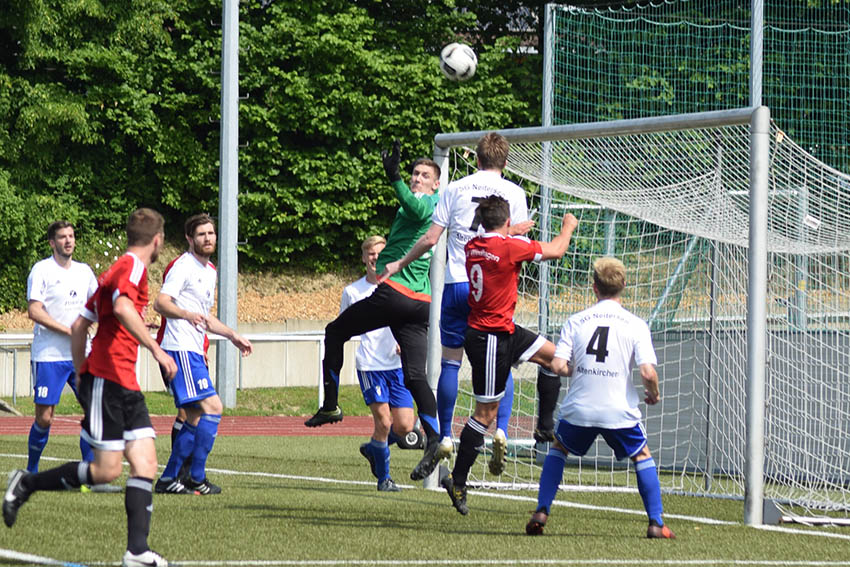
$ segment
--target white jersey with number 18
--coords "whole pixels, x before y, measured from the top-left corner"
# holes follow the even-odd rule
[[[631,370],[634,364],[658,364],[649,329],[645,321],[631,313],[614,300],[601,300],[593,306],[570,317],[562,329],[554,356],[571,362],[573,373],[568,392],[561,405],[560,418],[578,426],[617,429],[632,427],[641,420],[638,393],[632,381]]]

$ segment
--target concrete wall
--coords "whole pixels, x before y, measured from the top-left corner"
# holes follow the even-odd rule
[[[240,360],[240,388],[303,386],[317,386],[320,382],[322,338],[326,321],[289,320],[283,323],[242,324],[238,331],[251,340],[254,346],[254,354]],[[13,395],[29,397],[33,396],[30,373],[30,352],[31,334],[0,334],[0,396],[9,397]],[[157,366],[147,349],[142,349],[137,367],[139,382],[143,391],[156,391],[165,389]],[[345,345],[345,361],[340,378],[342,384],[358,384],[354,368],[354,357],[358,342],[354,340]],[[215,376],[215,350],[219,341],[212,340],[210,351],[210,375]]]

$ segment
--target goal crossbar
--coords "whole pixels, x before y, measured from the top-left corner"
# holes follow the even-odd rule
[[[474,144],[485,134],[495,132],[504,136],[508,141],[513,143],[526,142],[553,141],[639,134],[687,129],[698,129],[746,124],[750,122],[756,107],[742,107],[742,108],[635,119],[630,119],[551,126],[529,127],[510,129],[473,131],[437,134],[434,139],[435,147],[443,150],[451,147]]]

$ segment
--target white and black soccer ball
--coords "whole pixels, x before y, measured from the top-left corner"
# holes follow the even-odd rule
[[[471,78],[475,74],[477,67],[477,57],[472,48],[467,45],[460,43],[452,43],[447,45],[442,49],[440,57],[440,69],[447,78],[454,81],[465,81]]]

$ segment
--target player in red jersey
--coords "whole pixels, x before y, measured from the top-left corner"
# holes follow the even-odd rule
[[[466,483],[468,473],[475,461],[487,430],[496,417],[510,368],[515,363],[530,361],[549,369],[555,350],[555,345],[543,337],[514,324],[513,319],[517,296],[518,275],[524,261],[538,261],[561,258],[565,253],[578,222],[574,215],[567,213],[563,218],[561,232],[550,242],[538,242],[522,236],[509,236],[510,210],[508,202],[500,196],[492,195],[479,201],[476,214],[486,232],[470,240],[465,247],[470,309],[464,347],[472,369],[473,390],[476,401],[474,413],[462,429],[454,470],[441,481],[458,513],[467,514]]]
[[[33,492],[41,490],[54,491],[89,484],[108,483],[121,475],[123,456],[131,465],[125,491],[125,506],[128,524],[128,544],[122,563],[124,567],[167,567],[167,561],[149,548],[147,541],[152,509],[152,486],[157,467],[154,439],[155,435],[135,371],[139,343],[148,349],[170,378],[178,371],[174,360],[160,348],[145,326],[143,314],[148,302],[147,266],[156,261],[164,240],[164,219],[158,212],[143,208],[132,212],[127,223],[128,250],[98,279],[98,287],[71,328],[72,357],[78,377],[78,390],[84,415],[82,435],[94,449],[94,462],[72,462],[34,475],[21,470],[11,472],[2,508],[5,524],[11,527],[16,520],[19,508]],[[85,352],[87,332],[95,321],[99,324],[87,359]]]

